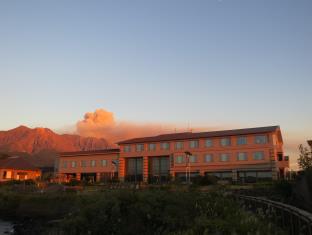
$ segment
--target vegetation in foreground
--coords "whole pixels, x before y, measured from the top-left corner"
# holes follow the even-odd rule
[[[236,202],[224,195],[216,192],[204,193],[197,191],[175,191],[155,189],[143,190],[128,190],[114,190],[98,192],[82,192],[78,193],[72,192],[34,193],[19,194],[12,191],[0,192],[0,218],[8,218],[17,221],[16,234],[142,234],[273,234],[284,234],[267,221],[263,221],[249,213],[242,210]]]

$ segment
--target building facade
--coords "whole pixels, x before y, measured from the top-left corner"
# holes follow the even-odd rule
[[[168,134],[163,135],[125,140],[118,143],[120,147],[119,166],[119,180],[126,181],[163,182],[173,178],[180,178],[181,180],[198,175],[213,175],[221,179],[229,179],[235,181],[246,181],[252,179],[276,179],[283,176],[289,167],[288,157],[284,155],[282,134],[279,126],[271,126],[265,127],[220,131],[193,133],[192,132]]]
[[[7,158],[3,159],[0,160],[0,182],[2,182],[14,180],[35,180],[41,177],[41,170],[35,167],[25,159],[21,157],[16,156],[12,156],[12,157],[8,156]]]
[[[90,151],[72,152],[66,152],[60,153],[58,158],[57,165],[58,178],[62,181],[69,181],[73,179],[79,180],[83,180],[91,182],[108,181],[112,179],[117,176],[118,166],[117,168],[119,153],[119,149],[105,149],[103,150]]]

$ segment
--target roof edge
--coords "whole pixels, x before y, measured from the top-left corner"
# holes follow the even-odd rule
[[[119,153],[120,151],[120,149],[118,148],[112,148],[110,149],[95,150],[85,151],[79,151],[63,152],[58,152],[58,156],[70,156],[83,155],[98,154],[102,154]]]
[[[187,139],[206,138],[204,137],[198,137],[198,135],[206,135],[204,134],[210,135],[209,137],[227,136],[236,135],[244,135],[244,133],[239,134],[234,132],[238,132],[251,131],[249,132],[255,131],[255,133],[261,133],[270,132],[278,130],[280,130],[280,126],[279,125],[275,125],[273,126],[266,126],[262,127],[246,128],[239,129],[221,130],[216,131],[198,132],[190,132],[172,133],[153,136],[144,137],[136,138],[129,139],[117,142],[116,144],[120,145],[123,144],[128,144],[144,142],[153,142],[156,140],[147,140],[150,139],[155,139],[158,137],[160,138],[166,136],[166,135],[170,136],[186,134],[193,135],[193,137],[191,136],[186,137],[188,138],[170,138],[169,136],[168,140],[178,140]],[[166,140],[161,140],[164,141]]]

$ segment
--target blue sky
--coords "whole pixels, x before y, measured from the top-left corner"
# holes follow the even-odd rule
[[[290,142],[296,136],[296,143],[306,141],[312,131],[311,117],[312,113],[312,0],[252,0],[158,1],[23,1],[7,0],[0,2],[0,96],[1,117],[0,129],[5,130],[21,124],[32,126],[44,126],[56,129],[75,124],[86,112],[101,108],[111,110],[119,119],[140,122],[171,123],[185,124],[190,122],[192,126],[248,127],[280,124]]]

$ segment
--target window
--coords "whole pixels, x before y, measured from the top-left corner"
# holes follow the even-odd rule
[[[222,138],[220,141],[221,146],[229,146],[231,143],[230,138]]]
[[[74,168],[77,166],[77,162],[76,161],[72,161],[71,163],[71,167]]]
[[[90,163],[91,167],[95,167],[96,165],[96,160],[91,160],[91,165]]]
[[[161,149],[165,150],[169,150],[170,146],[171,145],[167,142],[163,142],[162,144],[161,142]]]
[[[212,139],[206,139],[205,142],[205,146],[208,147],[212,147],[213,146]]]
[[[278,161],[283,161],[283,153],[278,153]]]
[[[142,181],[143,179],[143,158],[139,157],[141,158],[132,158],[126,159],[126,180],[129,181]]]
[[[237,145],[246,145],[247,143],[247,137],[239,136],[241,137],[237,137]]]
[[[205,162],[212,162],[212,154],[206,154],[204,157]]]
[[[268,139],[266,135],[258,135],[260,136],[255,136],[255,144],[266,144],[268,141]]]
[[[101,165],[104,167],[105,166],[107,166],[107,160],[106,159],[102,159],[101,161]]]
[[[155,151],[156,149],[156,144],[154,143],[150,143],[148,146],[149,151]]]
[[[169,173],[170,168],[170,164],[169,159],[168,157],[154,157],[152,158],[151,159],[151,166],[150,171],[152,178],[154,177],[158,178],[159,177],[163,177],[167,178]],[[158,180],[156,179],[155,179],[156,181]],[[161,180],[160,178],[159,180]]]
[[[184,162],[184,157],[182,156],[177,156],[176,159],[176,163],[180,164]]]
[[[267,178],[272,179],[272,172],[270,171],[264,172],[266,171],[262,172],[257,172],[257,177],[260,178]]]
[[[175,149],[183,149],[183,142],[176,142],[175,145]]]
[[[189,144],[190,148],[198,148],[199,146],[199,141],[197,140],[191,140]]]
[[[67,161],[63,161],[62,164],[62,166],[63,168],[67,168]]]
[[[196,163],[197,161],[197,156],[196,155],[193,155],[189,156],[189,162],[192,163]]]
[[[4,177],[2,178],[7,179],[11,179],[12,177],[12,171],[5,171],[4,173]]]
[[[136,147],[136,151],[139,152],[145,151],[144,150],[144,144],[137,144]]]
[[[125,147],[124,145],[124,152],[131,152],[131,146],[130,145],[126,145]]]
[[[87,163],[86,165],[86,160],[82,160],[81,163],[81,167],[86,167]]]
[[[260,151],[256,152],[254,152],[253,155],[253,159],[256,160],[263,160],[264,158],[264,152]]]
[[[252,177],[256,178],[257,176],[257,172],[253,172],[251,171],[249,172],[245,172],[245,176],[248,177]]]
[[[212,175],[218,178],[219,179],[227,179],[231,180],[232,178],[232,172],[211,172],[206,175]]]
[[[247,153],[245,152],[239,152],[237,155],[237,160],[240,161],[246,161],[247,159]]]
[[[230,155],[226,153],[222,153],[221,155],[220,153],[220,161],[225,162],[225,161],[229,161],[230,156],[228,156]]]

